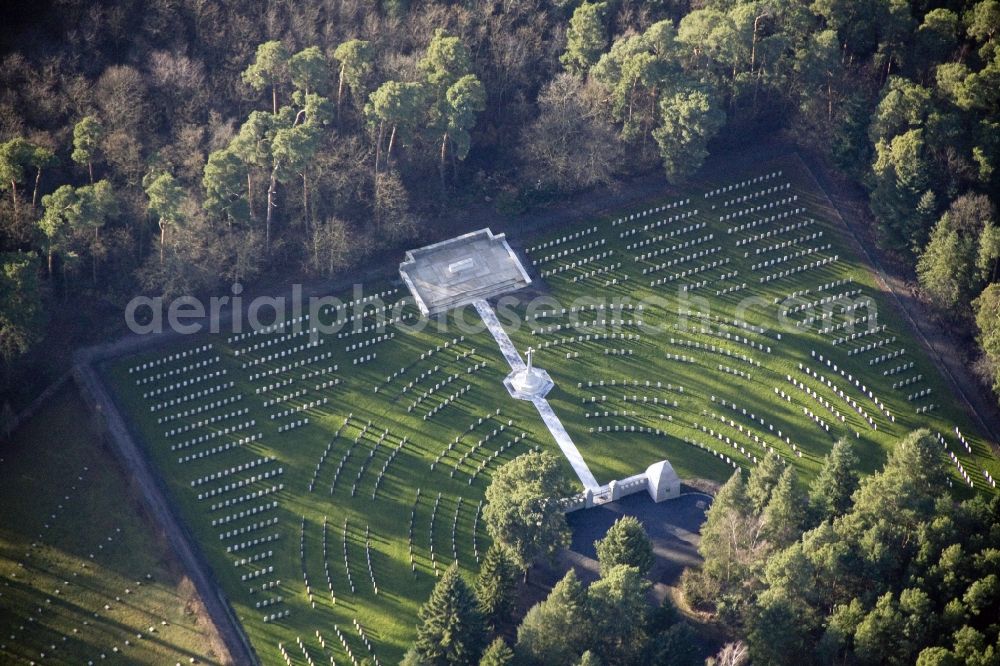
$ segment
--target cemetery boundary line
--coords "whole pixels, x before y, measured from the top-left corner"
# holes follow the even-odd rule
[[[96,365],[119,355],[111,352],[116,346],[109,345],[98,348],[88,348],[76,352],[72,374],[81,395],[94,417],[98,430],[111,443],[111,449],[134,480],[145,508],[158,527],[163,530],[175,555],[194,585],[233,662],[237,664],[260,665],[260,661],[235,613],[188,530],[182,525],[165,493],[165,487],[154,471],[134,436],[115,399],[108,390]]]
[[[33,400],[23,409],[12,417],[10,421],[2,426],[2,430],[0,430],[0,439],[6,439],[11,437],[18,429],[22,425],[29,421],[49,399],[53,397],[66,383],[72,376],[72,369],[65,372],[48,386]]]

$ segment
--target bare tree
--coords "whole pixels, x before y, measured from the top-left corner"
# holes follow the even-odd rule
[[[550,185],[566,192],[612,182],[622,158],[622,147],[614,127],[605,120],[596,104],[588,94],[587,85],[574,76],[565,73],[558,75],[539,95],[539,116],[523,133],[520,141],[521,155],[527,166],[526,174],[535,185]]]

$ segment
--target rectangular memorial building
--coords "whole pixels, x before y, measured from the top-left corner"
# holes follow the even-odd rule
[[[525,287],[531,283],[531,279],[502,234],[494,235],[489,227],[424,247],[407,251],[404,260],[400,265],[400,275],[412,294],[419,309],[426,316],[434,315],[484,299],[490,298]]]

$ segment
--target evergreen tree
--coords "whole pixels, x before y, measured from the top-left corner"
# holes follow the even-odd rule
[[[807,499],[796,481],[795,469],[787,465],[771,494],[771,497],[762,515],[762,527],[764,538],[769,541],[772,547],[783,548],[798,540],[804,527],[807,510]]]
[[[414,647],[414,655],[420,663],[429,666],[458,666],[476,664],[484,646],[486,633],[482,617],[474,594],[461,575],[456,564],[452,564],[436,584],[428,601],[421,608],[418,615],[420,622]]]
[[[753,512],[758,515],[763,511],[770,499],[772,491],[777,484],[785,468],[785,462],[778,453],[771,450],[751,472],[746,487],[746,494]]]
[[[824,463],[821,471],[810,486],[809,497],[812,525],[829,520],[845,513],[851,505],[851,498],[858,486],[860,477],[858,469],[859,460],[849,439],[843,438],[835,443],[830,453],[824,457]]]
[[[549,666],[570,666],[591,642],[592,632],[588,625],[587,606],[587,592],[580,583],[574,571],[570,569],[561,581],[555,585],[547,598],[530,609],[518,629],[518,638],[515,650],[518,658],[528,663]]]
[[[580,659],[576,662],[575,666],[603,666],[603,662],[601,660],[594,652],[587,650],[581,655]]]
[[[595,3],[585,2],[574,11],[567,30],[567,43],[566,50],[559,60],[567,71],[581,77],[597,62],[607,43],[607,36],[603,17],[608,4],[604,2]]]
[[[762,557],[759,519],[753,515],[740,473],[738,470],[719,491],[706,514],[706,520],[702,527],[699,551],[704,559],[702,574],[712,583],[725,591],[733,590],[742,585],[757,562]]]
[[[618,663],[635,663],[646,648],[648,637],[646,629],[650,609],[645,597],[651,584],[643,578],[638,568],[626,565],[617,565],[603,572],[603,577],[591,585],[588,591],[589,625],[595,649],[603,661]]]
[[[495,542],[487,551],[476,582],[476,593],[484,619],[490,627],[501,626],[508,620],[516,602],[518,568],[516,563],[505,548]]]
[[[712,96],[701,90],[687,90],[660,98],[659,107],[660,125],[651,132],[659,147],[667,178],[673,182],[682,182],[697,171],[708,156],[707,144],[725,124],[726,114],[713,101]]]
[[[640,522],[634,516],[624,516],[616,521],[608,531],[604,538],[595,542],[595,546],[602,574],[603,575],[616,566],[622,564],[633,566],[639,569],[641,575],[647,575],[653,566],[654,560],[652,545],[649,538]]]
[[[479,662],[479,666],[508,666],[512,661],[514,657],[514,653],[503,639],[498,636],[485,650]]]

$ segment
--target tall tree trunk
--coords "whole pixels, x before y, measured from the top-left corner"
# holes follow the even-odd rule
[[[248,206],[249,214],[251,220],[255,220],[255,217],[253,201],[253,196],[252,181],[251,172],[248,168],[247,173],[247,184]]]
[[[53,278],[54,252],[51,243],[50,243],[47,254],[47,258],[48,274],[50,279]]]
[[[276,82],[272,80],[272,94],[273,114],[277,116],[278,110],[278,99],[277,86]]]
[[[88,160],[88,169],[90,184],[94,184],[93,166],[93,162],[92,160]]]
[[[308,231],[311,227],[311,221],[309,211],[308,182],[307,181],[307,172],[304,166],[301,174],[302,182],[303,204],[303,218],[305,227]]]
[[[162,217],[159,221],[160,235],[160,244],[159,253],[160,265],[163,266],[164,256],[165,236],[165,232],[166,226]]]
[[[271,226],[273,211],[276,205],[274,199],[276,192],[277,182],[277,175],[280,164],[276,161],[271,172],[267,194],[266,226],[265,235],[265,252],[269,252],[269,246]]]
[[[93,283],[96,289],[97,284],[98,262],[99,231],[100,227],[95,225],[94,229],[95,233],[94,238],[94,247],[92,253],[92,257],[93,261],[92,266],[92,275]]]
[[[386,160],[385,162],[387,170],[391,170],[392,166],[391,159],[391,155],[394,144],[395,143],[396,131],[397,130],[396,125],[393,125],[390,135],[389,141],[386,154]]]
[[[382,144],[384,139],[384,120],[380,120],[376,144],[375,159],[375,166],[374,171],[377,181],[377,177],[380,161]]]
[[[342,98],[345,80],[345,67],[342,63],[339,74],[339,78],[337,96],[337,114],[336,118],[337,126],[340,127],[341,120]]]
[[[831,79],[828,79],[827,91],[828,95],[828,121],[832,121],[832,76]]]
[[[42,171],[41,167],[37,167],[36,175],[32,197],[32,208],[37,208],[37,199]]]
[[[11,190],[13,206],[14,213],[16,218],[18,208],[17,183],[12,178],[11,183]]]
[[[442,193],[444,193],[446,186],[445,172],[446,168],[447,144],[448,138],[448,132],[446,131],[443,135],[440,153],[440,162],[439,167],[442,190]]]

